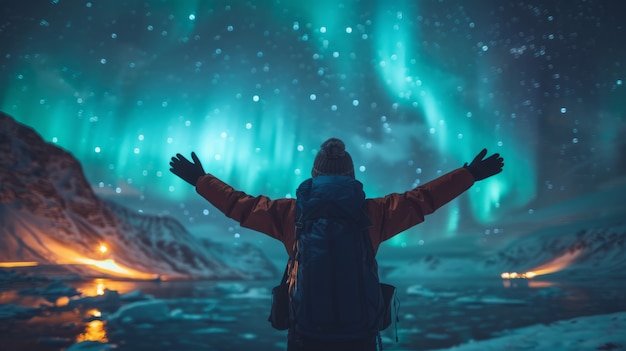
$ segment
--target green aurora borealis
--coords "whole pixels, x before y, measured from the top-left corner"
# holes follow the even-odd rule
[[[512,3],[493,1],[189,1],[96,1],[44,0],[4,3],[0,24],[0,102],[2,110],[38,131],[46,139],[72,152],[82,163],[87,177],[99,194],[148,212],[173,215],[186,223],[212,222],[219,228],[233,225],[206,204],[188,185],[167,171],[171,155],[196,151],[206,170],[248,194],[264,194],[274,198],[291,196],[300,182],[307,178],[319,143],[332,136],[343,138],[355,162],[356,174],[370,197],[406,190],[470,161],[483,146],[506,157],[504,173],[474,186],[467,194],[440,210],[433,221],[414,229],[420,234],[395,237],[391,245],[414,245],[427,238],[454,236],[475,227],[486,233],[499,233],[498,224],[511,216],[530,215],[536,210],[590,193],[625,176],[624,162],[626,49],[612,38],[625,33],[617,2],[585,1],[529,1]]]

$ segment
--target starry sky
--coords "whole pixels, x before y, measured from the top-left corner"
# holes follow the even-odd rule
[[[507,236],[507,220],[532,221],[534,214],[570,202],[581,205],[567,210],[573,213],[598,204],[579,200],[626,185],[626,47],[620,41],[625,37],[626,5],[620,1],[498,1],[410,0],[388,1],[285,0],[251,1],[149,0],[135,1],[31,0],[2,2],[0,14],[0,109],[38,131],[45,139],[73,153],[81,161],[88,179],[98,194],[146,213],[174,216],[199,235],[222,235],[232,241],[251,235],[223,216],[196,194],[193,188],[169,172],[170,156],[197,152],[207,171],[251,195],[264,194],[272,198],[291,197],[299,183],[308,178],[317,147],[330,136],[342,138],[354,160],[357,179],[362,181],[369,198],[407,190],[469,162],[484,147],[505,156],[504,173],[481,182],[419,226],[391,240],[391,246],[420,246],[435,238],[453,238],[464,235]]]

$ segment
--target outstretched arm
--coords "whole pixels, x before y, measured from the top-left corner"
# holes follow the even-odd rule
[[[432,213],[463,193],[473,185],[475,181],[479,181],[501,172],[504,165],[503,158],[497,153],[485,158],[488,150],[482,149],[469,165],[467,163],[463,166],[422,185],[401,194],[396,193],[388,195],[383,198],[368,199],[368,208],[374,224],[370,233],[374,244],[384,241],[424,221],[425,216]]]
[[[404,193],[393,193],[381,198],[367,199],[368,210],[373,224],[370,233],[373,244],[380,243],[424,221],[426,216],[434,212],[470,188],[474,183],[474,178],[467,169],[461,167]]]
[[[284,199],[272,200],[265,196],[254,197],[233,188],[216,177],[205,172],[203,166],[194,151],[191,155],[192,162],[180,154],[171,158],[170,171],[195,187],[197,192],[228,217],[240,223],[241,226],[266,234],[283,242],[286,247],[291,247],[295,223],[293,219],[293,213],[296,202],[292,199]]]
[[[283,242],[286,246],[291,243],[294,233],[295,224],[294,219],[295,199],[279,199],[273,200],[266,196],[252,196],[233,188],[211,174],[207,174],[199,179],[196,187],[196,191],[225,215],[239,222],[241,226],[264,233]]]

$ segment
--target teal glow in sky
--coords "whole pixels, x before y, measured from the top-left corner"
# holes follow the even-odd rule
[[[274,198],[292,196],[298,184],[310,176],[310,168],[318,146],[329,137],[343,138],[355,162],[356,174],[370,197],[407,190],[463,165],[484,147],[505,157],[505,172],[478,184],[410,234],[393,238],[393,245],[413,245],[438,236],[452,237],[471,228],[487,233],[504,232],[497,224],[512,216],[531,215],[535,210],[623,182],[625,171],[625,48],[612,39],[625,30],[617,15],[622,5],[597,1],[572,1],[565,7],[539,0],[508,4],[496,1],[372,1],[352,2],[252,1],[246,2],[198,1],[50,1],[3,3],[0,18],[0,105],[3,111],[37,130],[44,138],[72,152],[83,164],[85,173],[98,193],[143,211],[174,215],[186,223],[208,223],[222,229],[233,224],[214,211],[185,183],[169,173],[168,159],[175,154],[196,151],[207,170],[248,194],[264,194]]]

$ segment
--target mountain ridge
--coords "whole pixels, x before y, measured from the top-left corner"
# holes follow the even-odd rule
[[[251,245],[232,246],[205,239],[198,239],[186,230],[184,226],[174,218],[143,214],[114,203],[99,198],[94,192],[84,174],[81,164],[68,152],[50,143],[45,142],[35,130],[19,123],[6,113],[0,113],[0,240],[0,261],[34,261],[43,264],[68,264],[80,270],[80,262],[113,260],[118,264],[138,271],[171,278],[241,279],[270,278],[277,276],[277,270],[259,249]],[[107,252],[97,252],[100,245],[106,245]],[[230,263],[234,255],[243,258]],[[89,267],[85,267],[79,274],[87,274]]]

